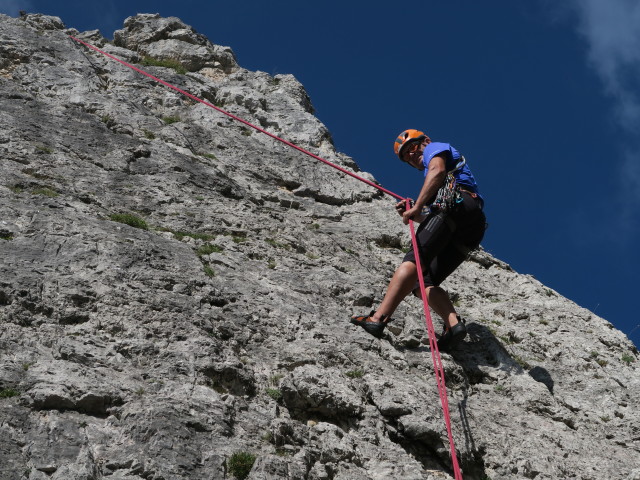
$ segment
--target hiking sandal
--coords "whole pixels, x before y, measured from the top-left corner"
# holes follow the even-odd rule
[[[370,320],[376,312],[372,310],[369,315],[361,316],[351,316],[350,322],[361,327],[370,334],[377,338],[381,338],[383,334],[386,324],[393,320],[387,315],[383,315],[380,322],[375,322]]]

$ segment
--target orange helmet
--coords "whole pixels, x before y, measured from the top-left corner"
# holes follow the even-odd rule
[[[402,149],[409,144],[421,141],[428,136],[423,132],[413,129],[409,129],[402,132],[396,139],[394,145],[394,151],[398,157],[402,160]]]

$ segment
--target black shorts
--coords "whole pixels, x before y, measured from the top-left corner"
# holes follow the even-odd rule
[[[486,227],[486,218],[483,212],[483,203],[481,199],[466,192],[462,192],[463,201],[448,213],[431,213],[419,226],[416,235],[419,248],[421,265],[423,269],[425,286],[438,286],[467,258],[469,251],[478,247],[483,238]],[[405,255],[403,262],[409,262],[416,263],[413,249]]]

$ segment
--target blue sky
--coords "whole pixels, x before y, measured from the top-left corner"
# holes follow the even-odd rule
[[[435,2],[429,1],[411,3],[329,0],[321,2],[279,1],[158,1],[0,0],[0,12],[16,16],[19,9],[59,16],[67,26],[83,30],[99,28],[109,39],[128,16],[141,12],[177,16],[215,43],[232,47],[242,67],[274,73],[292,73],[304,84],[322,121],[332,133],[338,149],[353,157],[363,170],[370,171],[386,188],[405,196],[418,196],[422,175],[395,160],[391,145],[399,132],[409,127],[425,130],[433,140],[450,142],[466,156],[486,199],[490,226],[482,246],[521,273],[529,274],[584,307],[609,320],[640,346],[640,318],[634,300],[638,286],[640,223],[637,212],[640,200],[640,5],[634,0],[520,0]]]

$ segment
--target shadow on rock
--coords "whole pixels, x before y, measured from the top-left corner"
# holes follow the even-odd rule
[[[511,374],[527,373],[536,381],[544,384],[553,395],[554,382],[550,374],[545,368],[538,366],[532,367],[507,351],[499,339],[486,326],[472,322],[467,324],[468,336],[465,342],[455,348],[451,353],[456,362],[463,368],[470,384],[482,383],[488,373],[488,369],[498,369]]]
[[[509,375],[516,375],[527,373],[536,381],[545,385],[553,395],[554,382],[549,372],[544,368],[539,366],[531,367],[516,356],[509,353],[504,346],[501,340],[494,335],[489,328],[479,323],[469,322],[467,325],[468,335],[464,342],[457,346],[450,352],[442,354],[445,365],[445,373],[448,383],[457,384],[462,384],[464,399],[458,403],[458,411],[464,435],[464,446],[460,446],[460,462],[466,478],[473,479],[486,478],[484,457],[485,453],[484,446],[476,444],[471,426],[468,418],[467,405],[469,386],[480,383],[494,383],[496,370],[501,371]],[[424,340],[408,345],[398,341],[393,347],[402,352],[410,351],[424,354],[430,352],[429,346],[424,344]],[[452,358],[458,367],[447,363],[446,358]],[[465,372],[462,376],[459,367]]]

